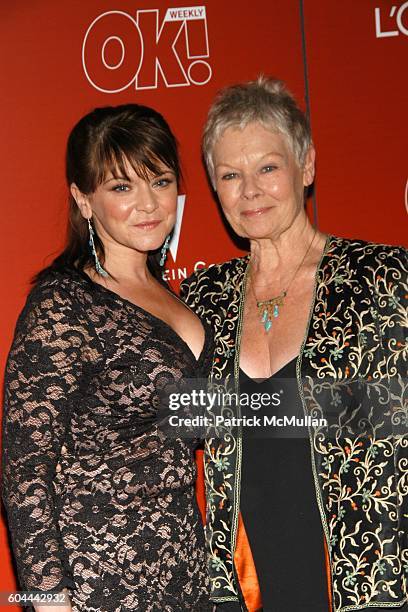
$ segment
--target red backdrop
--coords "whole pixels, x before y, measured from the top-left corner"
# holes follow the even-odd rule
[[[17,0],[1,5],[2,109],[2,231],[1,252],[3,260],[1,350],[0,358],[2,371],[18,313],[24,302],[30,276],[52,258],[64,242],[67,191],[64,182],[64,151],[67,134],[76,121],[93,107],[131,102],[151,105],[163,113],[179,138],[186,182],[179,202],[184,214],[168,260],[168,277],[176,284],[197,266],[227,259],[241,253],[228,236],[208,187],[200,158],[200,136],[207,109],[216,91],[225,85],[254,78],[261,72],[284,79],[303,107],[309,106],[318,161],[314,196],[307,207],[321,230],[335,234],[397,244],[406,242],[407,172],[406,161],[408,91],[405,70],[408,58],[408,2],[383,0],[329,0],[322,2],[292,0],[218,1],[179,3],[168,0],[95,0],[62,2]],[[4,522],[0,523],[1,577],[0,591],[16,590]]]

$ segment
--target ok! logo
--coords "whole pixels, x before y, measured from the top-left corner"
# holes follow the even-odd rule
[[[158,88],[159,82],[159,72],[162,81],[166,87],[175,87],[195,85],[204,85],[211,79],[212,71],[208,62],[209,52],[206,6],[189,7],[169,8],[161,20],[159,9],[137,10],[135,17],[122,11],[112,10],[99,15],[88,27],[82,44],[82,63],[86,77],[91,85],[98,90],[105,93],[121,92],[131,86],[137,90]]]

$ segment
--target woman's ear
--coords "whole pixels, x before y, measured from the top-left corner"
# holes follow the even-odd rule
[[[313,183],[315,174],[315,159],[316,155],[314,146],[311,144],[306,154],[304,163],[303,168],[303,183],[305,187],[309,186]]]
[[[92,209],[90,205],[89,199],[87,195],[82,193],[74,182],[70,186],[70,191],[75,201],[79,208],[82,215],[85,219],[92,219]]]

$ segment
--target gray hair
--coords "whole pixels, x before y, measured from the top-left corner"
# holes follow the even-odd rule
[[[259,121],[265,128],[280,132],[285,135],[299,166],[303,165],[306,154],[312,142],[310,127],[308,119],[298,106],[294,98],[282,81],[261,75],[256,80],[227,87],[218,93],[209,111],[203,134],[202,145],[203,155],[211,181],[214,185],[214,173],[213,152],[215,144],[225,130],[230,127],[244,128],[250,123]]]

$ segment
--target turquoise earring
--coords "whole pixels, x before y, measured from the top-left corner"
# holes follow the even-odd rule
[[[161,249],[160,254],[161,252],[160,262],[160,266],[163,266],[165,262],[167,254],[167,251],[169,247],[170,241],[170,235],[168,235]]]
[[[98,274],[107,278],[108,274],[104,269],[100,263],[97,254],[94,242],[94,230],[92,226],[91,221],[92,220],[88,219],[88,225],[90,237],[89,240],[89,244],[91,248],[91,250],[95,260],[95,268]]]

